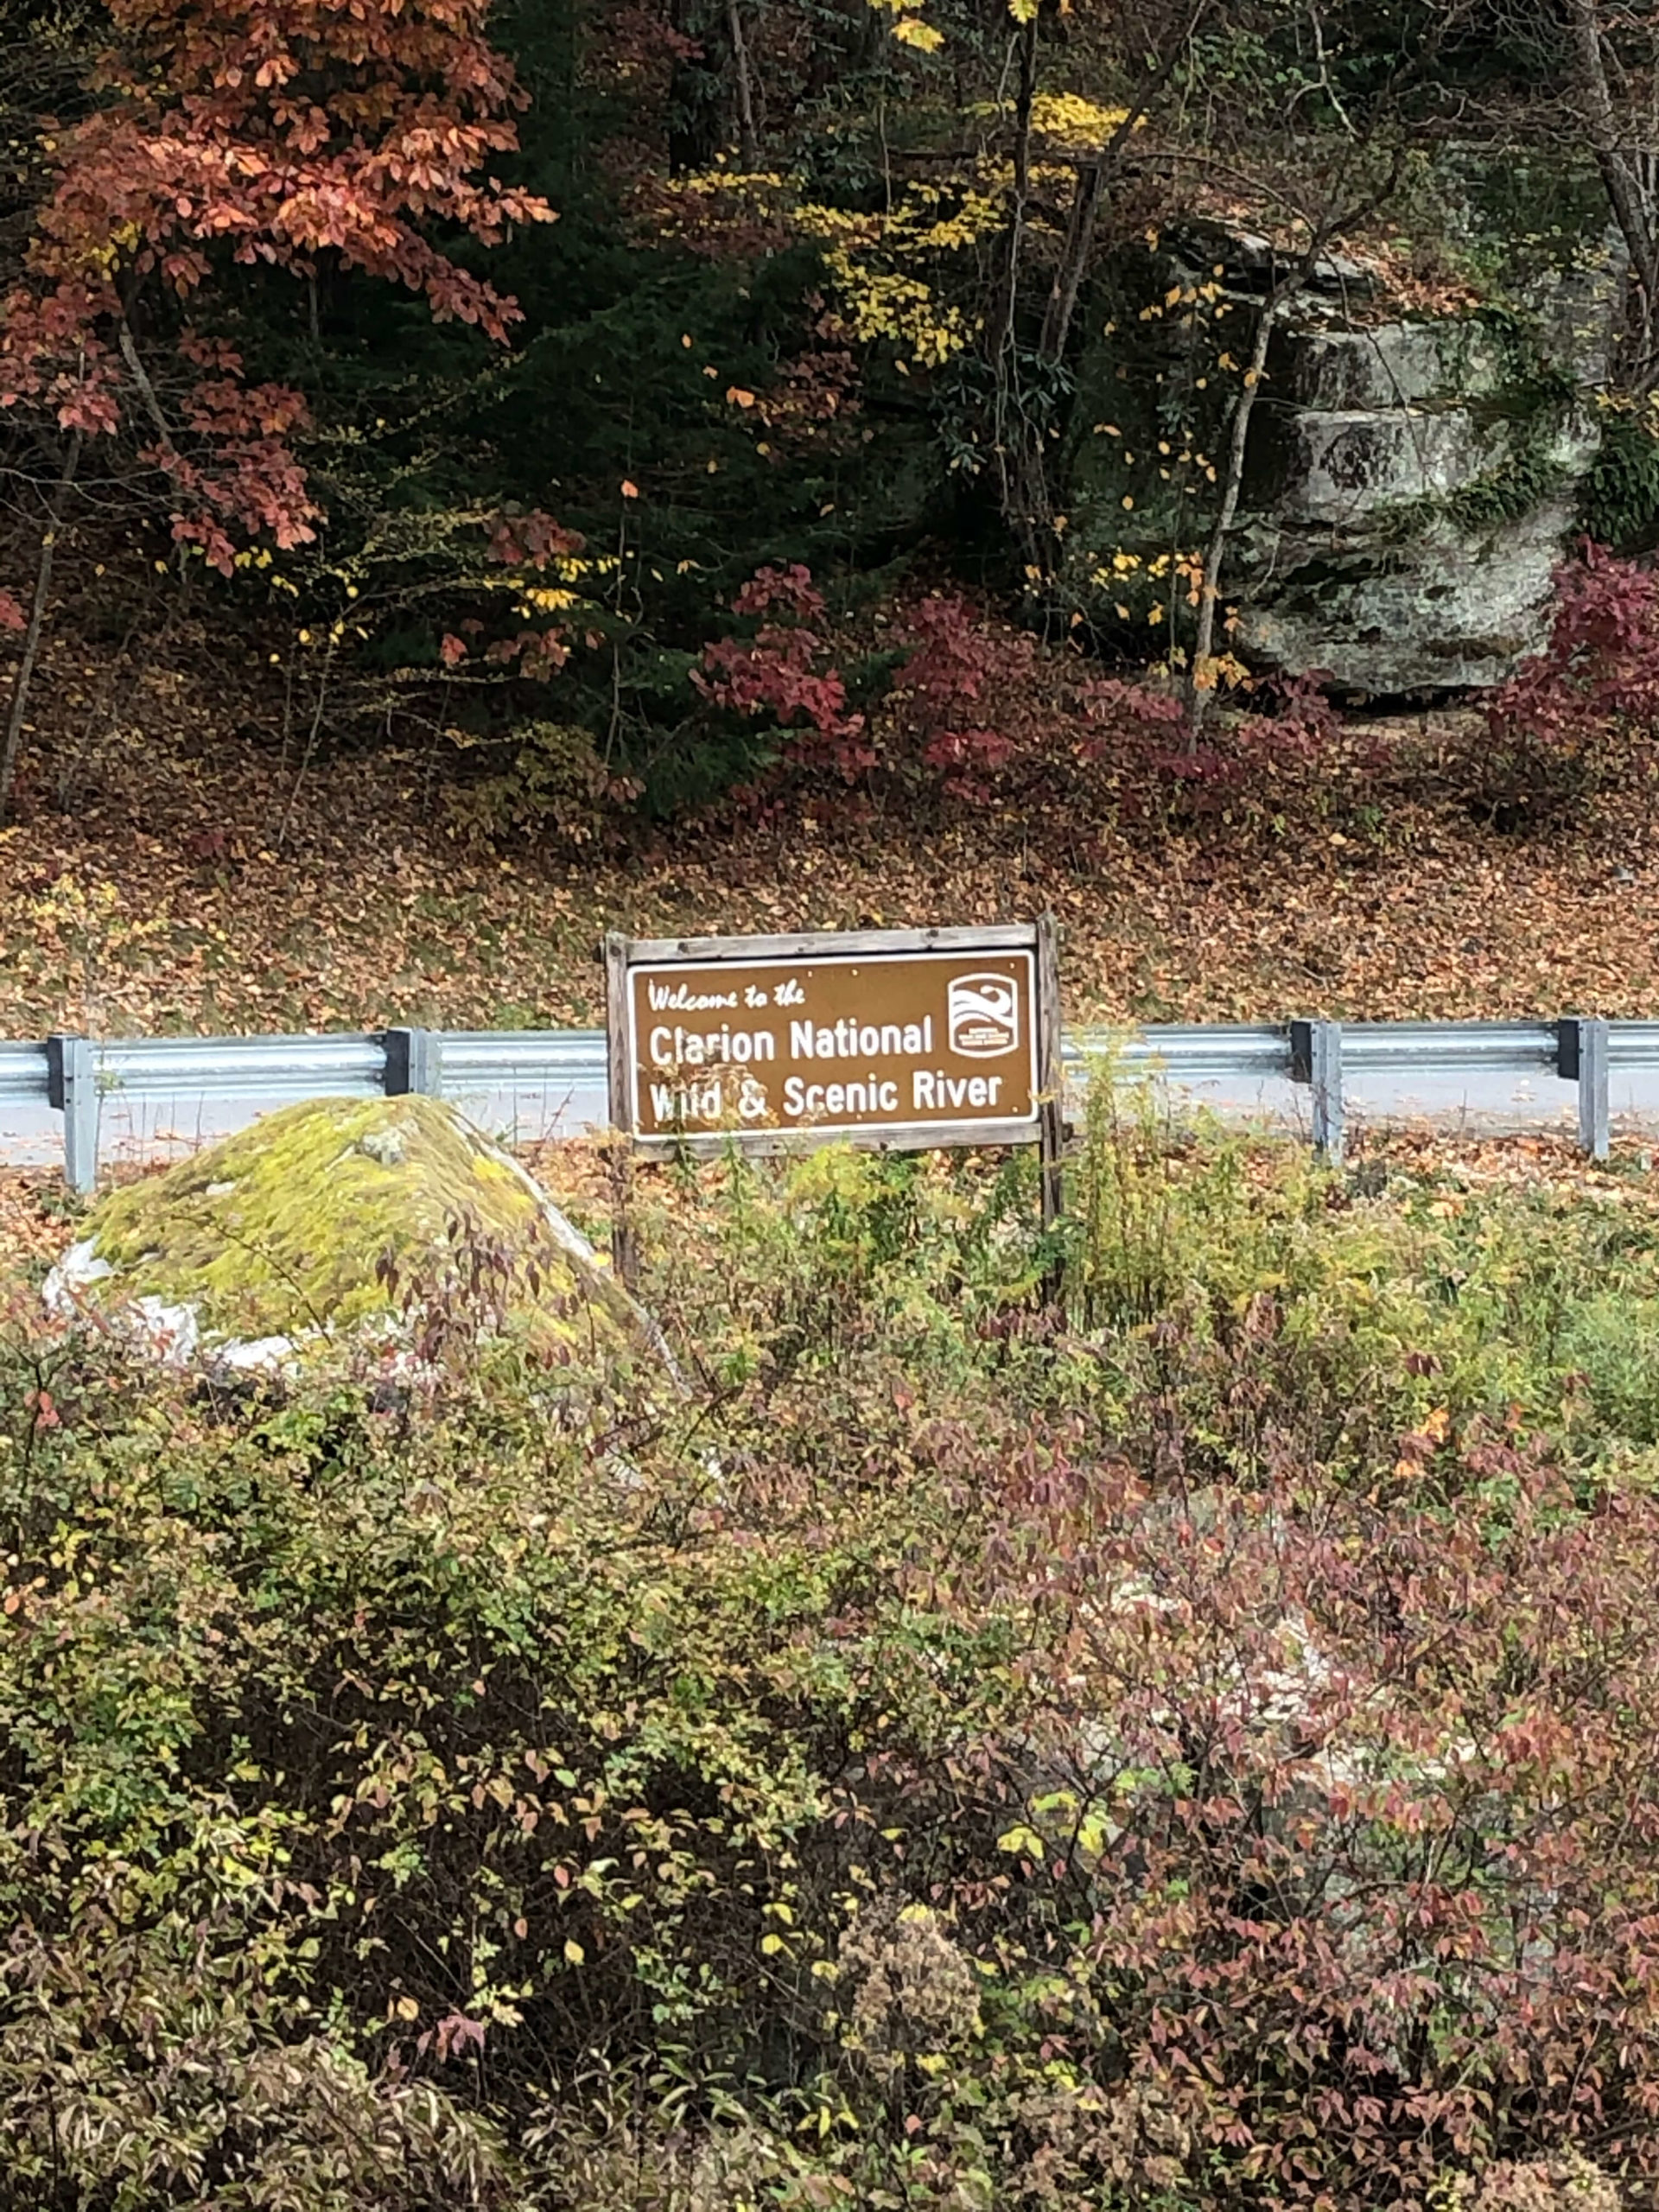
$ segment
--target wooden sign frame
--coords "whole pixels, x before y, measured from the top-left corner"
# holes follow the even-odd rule
[[[659,1155],[718,1156],[734,1148],[752,1155],[799,1151],[833,1142],[884,1151],[1037,1143],[1043,1161],[1043,1211],[1046,1225],[1058,1216],[1064,1120],[1057,929],[1051,915],[1032,924],[683,939],[631,939],[615,933],[606,938],[608,1090],[612,1128],[631,1146]],[[953,955],[967,958],[1010,953],[1029,954],[1033,999],[1028,1016],[1030,1041],[1034,1046],[1034,1110],[1014,1118],[892,1122],[821,1130],[809,1126],[728,1128],[710,1131],[641,1131],[636,1127],[635,1087],[639,1068],[633,1044],[633,976],[638,969],[680,967],[696,971],[794,961],[834,965]]]

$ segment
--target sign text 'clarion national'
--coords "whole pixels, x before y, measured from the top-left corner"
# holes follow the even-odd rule
[[[654,963],[629,969],[628,1017],[634,1131],[644,1137],[781,1128],[854,1133],[894,1124],[1024,1123],[1037,1113],[1033,959],[1029,950],[810,956],[702,965]]]

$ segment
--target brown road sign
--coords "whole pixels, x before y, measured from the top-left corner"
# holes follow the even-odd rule
[[[901,1147],[1031,1141],[1039,1138],[1046,1090],[1058,1076],[1058,1007],[1050,1005],[1039,927],[1018,925],[976,931],[886,931],[683,941],[613,941],[609,948],[613,1122],[643,1143],[715,1149],[734,1141],[757,1151],[808,1138]]]

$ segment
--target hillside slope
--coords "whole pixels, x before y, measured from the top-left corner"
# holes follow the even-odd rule
[[[436,764],[387,753],[304,763],[274,741],[258,670],[219,639],[211,685],[185,661],[135,671],[85,646],[62,646],[48,672],[18,810],[0,836],[0,1035],[268,1031],[418,1022],[446,1027],[594,1025],[600,1019],[599,939],[607,928],[646,934],[958,923],[1058,914],[1069,1017],[1077,1021],[1276,1020],[1306,1013],[1367,1018],[1659,1014],[1659,868],[1638,798],[1527,838],[1502,836],[1446,794],[1391,798],[1369,837],[1305,821],[1243,840],[1231,830],[1130,840],[1114,827],[981,816],[943,830],[878,817],[854,828],[795,818],[777,828],[679,830],[608,852],[469,845],[447,823]],[[1442,741],[1474,741],[1448,719]]]

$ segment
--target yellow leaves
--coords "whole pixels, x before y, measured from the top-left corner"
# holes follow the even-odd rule
[[[943,32],[924,19],[921,12],[925,0],[871,0],[871,4],[879,11],[893,18],[892,28],[895,40],[913,50],[924,53],[938,52],[944,43]]]
[[[1078,149],[1094,149],[1108,143],[1127,120],[1129,111],[1123,107],[1106,107],[1073,92],[1038,93],[1032,102],[1032,127],[1037,134]],[[1135,129],[1144,127],[1145,117],[1136,118]]]
[[[1192,679],[1195,690],[1206,693],[1224,690],[1237,690],[1251,681],[1250,671],[1235,654],[1224,653],[1199,660],[1194,669]],[[1264,1282],[1261,1287],[1280,1287]]]
[[[582,1946],[573,1938],[566,1938],[563,1947],[563,1954],[567,1963],[573,1967],[581,1967],[585,1961],[585,1953]]]
[[[825,266],[836,283],[853,338],[863,343],[893,343],[915,367],[939,367],[966,347],[975,327],[960,308],[942,303],[922,267],[932,257],[971,249],[1001,225],[1005,205],[1001,191],[969,189],[962,193],[953,210],[940,213],[947,195],[940,186],[921,181],[912,183],[889,209],[881,213],[859,213],[815,203],[802,203],[794,213],[800,230],[823,243]]]
[[[1422,1475],[1428,1456],[1451,1439],[1452,1425],[1449,1408],[1442,1404],[1431,1409],[1417,1430],[1401,1439],[1400,1454],[1394,1465],[1395,1478],[1403,1483],[1414,1482]]]
[[[917,365],[940,366],[967,345],[971,332],[957,308],[938,306],[931,286],[920,279],[870,267],[843,252],[833,252],[825,257],[842,289],[854,335],[864,343],[886,339],[905,346]]]
[[[965,349],[978,327],[970,312],[940,300],[928,264],[977,247],[1005,223],[1011,176],[993,165],[982,165],[974,181],[945,183],[913,179],[882,210],[856,210],[798,198],[791,182],[780,176],[740,177],[725,169],[675,181],[675,194],[707,201],[717,195],[730,199],[732,219],[783,226],[818,244],[849,336],[861,344],[889,343],[915,368],[939,367]],[[871,0],[904,24],[924,33],[930,28],[918,19],[923,0]],[[760,404],[734,385],[726,397],[734,405]],[[703,374],[715,378],[719,371],[704,364]]]

